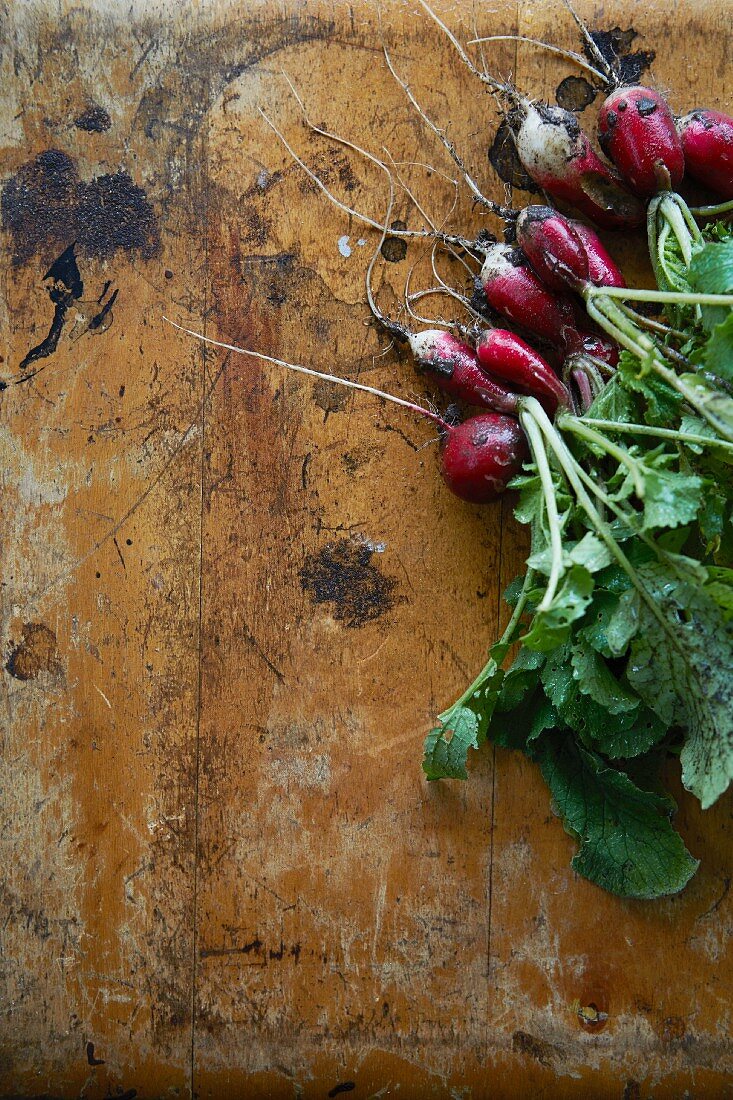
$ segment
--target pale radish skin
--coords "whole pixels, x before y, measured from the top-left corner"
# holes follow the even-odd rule
[[[717,193],[724,199],[733,199],[733,118],[714,110],[698,108],[677,121],[677,127],[684,153],[686,169],[695,179]]]
[[[520,118],[514,132],[518,156],[528,174],[541,187],[552,195],[571,203],[582,213],[603,227],[628,228],[642,225],[645,211],[639,202],[628,193],[606,164],[601,161],[573,114],[560,108],[534,104],[510,83],[500,81],[476,67],[457,38],[424,0],[418,0],[421,6],[447,37],[468,69],[509,107]]]
[[[601,147],[636,194],[643,198],[651,198],[660,191],[677,189],[684,175],[685,163],[683,148],[673,115],[664,97],[653,89],[641,86],[618,88],[609,95],[601,106],[598,117],[598,131]]]

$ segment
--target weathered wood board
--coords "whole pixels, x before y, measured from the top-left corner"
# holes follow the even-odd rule
[[[368,322],[363,283],[376,232],[334,208],[305,176],[259,113],[260,107],[343,201],[381,221],[386,215],[386,177],[361,158],[309,132],[282,73],[292,78],[314,122],[407,164],[399,168],[435,219],[457,204],[452,223],[478,229],[482,218],[447,178],[453,169],[383,66],[377,8],[366,3],[8,2],[2,19],[2,377],[11,378],[25,358],[34,379],[0,393],[2,453],[3,826],[2,830],[0,1094],[29,1096],[362,1097],[718,1097],[730,1094],[730,798],[704,814],[680,791],[679,827],[703,868],[679,898],[636,904],[605,896],[570,871],[573,843],[551,813],[544,784],[530,763],[502,751],[483,751],[467,785],[425,785],[418,763],[428,723],[477,670],[502,613],[500,591],[519,569],[526,546],[506,504],[481,510],[452,500],[436,475],[430,429],[392,407],[201,346],[164,325],[165,314],[217,337],[423,399],[422,385]],[[591,27],[633,26],[657,55],[653,72],[676,106],[728,106],[730,6],[717,2],[625,3],[578,5]],[[416,4],[385,3],[381,30],[416,93],[497,198],[503,190],[486,160],[497,112]],[[460,37],[517,32],[576,48],[574,24],[562,3],[458,3],[437,6]],[[551,96],[568,66],[525,46],[486,46],[489,64],[538,96]],[[374,278],[386,307],[399,303],[417,248],[378,264]],[[630,274],[646,279],[641,237],[615,243]],[[28,356],[55,328],[59,339],[51,355]],[[587,1023],[588,1005],[608,1016],[600,1026]]]

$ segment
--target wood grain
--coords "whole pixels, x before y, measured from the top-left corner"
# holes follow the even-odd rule
[[[57,348],[33,380],[0,393],[3,452],[3,778],[0,1089],[3,1096],[274,1097],[511,1097],[716,1097],[730,1094],[730,798],[703,815],[681,790],[678,825],[703,868],[682,896],[656,904],[619,902],[578,879],[568,867],[574,845],[553,815],[539,773],[524,759],[490,748],[476,758],[469,784],[425,785],[418,764],[427,725],[476,670],[503,614],[500,594],[527,552],[508,502],[481,510],[452,500],[436,476],[433,430],[392,406],[208,349],[164,325],[164,313],[215,337],[426,400],[423,384],[372,324],[364,304],[364,274],[378,235],[331,205],[293,161],[258,107],[345,203],[381,222],[387,215],[387,177],[362,157],[309,131],[283,73],[288,73],[314,122],[395,161],[432,217],[471,230],[485,223],[449,177],[454,169],[383,66],[380,33],[421,101],[497,198],[504,191],[485,160],[498,115],[426,15],[412,4],[373,5],[244,3],[50,4],[13,2],[3,18],[3,349],[4,378],[48,332],[55,309],[43,274],[72,243],[84,292],[70,298]],[[726,5],[710,3],[578,5],[592,27],[633,26],[657,54],[653,75],[677,106],[722,106],[729,64]],[[577,47],[568,10],[550,1],[475,7],[465,1],[435,6],[462,39],[514,31]],[[486,46],[487,63],[537,96],[552,96],[567,67],[526,47]],[[427,286],[426,251],[415,245],[377,264],[374,281],[386,309],[396,309],[415,261],[414,285]],[[648,280],[641,237],[613,243],[632,277]],[[453,304],[424,298],[420,306],[435,316]],[[405,218],[410,204],[401,192],[391,217]],[[120,294],[100,323],[93,325],[115,288]],[[459,285],[466,274],[458,265],[443,270]]]

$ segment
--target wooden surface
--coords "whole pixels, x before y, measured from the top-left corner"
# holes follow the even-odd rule
[[[730,798],[704,814],[680,792],[679,828],[703,867],[683,896],[656,903],[619,902],[572,875],[573,844],[553,815],[538,771],[521,757],[488,749],[475,759],[470,783],[426,786],[418,765],[427,724],[478,668],[501,614],[500,590],[519,570],[525,545],[507,503],[482,510],[453,501],[437,478],[431,428],[397,409],[202,347],[163,325],[163,313],[217,336],[424,399],[423,386],[367,321],[363,277],[376,235],[335,209],[308,183],[256,110],[260,105],[346,202],[384,218],[386,179],[362,160],[308,133],[281,72],[290,74],[315,121],[396,159],[452,168],[383,67],[375,7],[365,4],[14,1],[3,7],[1,136],[3,185],[2,370],[7,379],[47,333],[55,310],[44,273],[73,242],[83,291],[70,299],[56,352],[32,364],[42,373],[1,393],[3,688],[0,1094],[65,1097],[323,1097],[349,1091],[355,1097],[717,1097],[730,1095]],[[634,25],[658,54],[653,73],[678,108],[722,105],[730,68],[729,5],[688,2],[579,6],[592,26]],[[417,93],[498,198],[503,193],[486,160],[497,112],[415,4],[385,4],[384,35]],[[575,30],[560,3],[476,5],[482,33],[521,32],[576,46]],[[490,64],[536,95],[551,96],[566,67],[527,48],[492,45]],[[448,211],[454,190],[440,174],[406,168],[413,185],[435,218]],[[378,267],[375,281],[387,307],[397,306],[416,249]],[[439,7],[464,41],[473,36],[472,6],[465,1]],[[615,244],[630,273],[646,278],[641,237]],[[453,221],[467,230],[483,224],[462,193]],[[98,299],[107,280],[120,294],[100,322]],[[589,1005],[608,1016],[599,1027],[588,1024]]]

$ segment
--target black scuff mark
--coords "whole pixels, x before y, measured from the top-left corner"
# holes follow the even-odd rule
[[[393,608],[396,602],[395,591],[397,584],[396,579],[384,576],[371,561],[374,551],[370,544],[352,539],[342,539],[327,544],[319,550],[309,554],[299,572],[299,577],[302,589],[310,594],[315,603],[331,603],[333,618],[349,627],[360,627],[382,616]]]
[[[558,84],[555,95],[557,105],[566,110],[579,113],[586,109],[594,100],[598,93],[598,89],[584,77],[571,75],[565,78]]]
[[[403,261],[407,254],[407,242],[401,237],[397,237],[387,236],[383,242],[380,249],[382,256],[389,262],[395,263]],[[390,229],[395,230],[402,231],[407,229],[407,224],[403,220],[397,219],[391,223]]]
[[[639,34],[633,27],[623,29],[617,26],[609,30],[589,30],[589,35],[598,50],[610,67],[614,75],[614,86],[639,84],[645,71],[649,69],[656,55],[654,50],[632,50],[632,45]],[[583,40],[583,53],[593,65],[597,65],[597,60],[588,42]]]
[[[334,1098],[339,1095],[353,1091],[356,1087],[356,1083],[352,1081],[339,1083],[329,1090],[328,1095],[329,1098]]]
[[[87,1061],[90,1066],[97,1066],[106,1064],[104,1060],[95,1057],[95,1045],[92,1041],[86,1043],[86,1053]]]
[[[488,159],[502,181],[513,187],[535,194],[540,194],[541,190],[525,170],[519,158],[516,147],[515,132],[521,120],[510,112],[509,116],[502,121],[497,129],[494,140],[488,152]]]
[[[29,350],[19,365],[19,371],[23,372],[33,363],[52,354],[56,351],[69,308],[74,301],[80,299],[83,293],[83,285],[75,253],[75,244],[72,244],[57,257],[44,276],[44,281],[51,280],[52,284],[48,291],[50,299],[54,306],[54,315],[47,335],[40,343]],[[19,382],[35,377],[43,368],[37,370],[17,380]],[[6,387],[8,383],[2,383],[2,388]]]
[[[90,103],[85,110],[81,112],[75,117],[74,122],[75,127],[80,130],[91,133],[101,133],[110,129],[112,124],[109,113],[102,107],[95,103]]]
[[[65,246],[69,240],[75,241],[78,251],[99,259],[107,259],[119,250],[138,251],[147,260],[157,253],[160,243],[158,220],[145,192],[125,170],[99,175],[88,181],[81,180],[74,160],[64,152],[50,148],[26,162],[3,186],[0,204],[3,228],[11,234],[13,245],[13,264],[17,266],[27,262],[33,256],[47,254],[50,249]]]
[[[101,310],[90,319],[87,327],[87,331],[94,332],[106,330],[111,322],[111,311],[119,293],[119,288],[116,288]]]
[[[20,384],[31,380],[41,373],[47,364],[27,373],[27,368],[39,360],[47,358],[56,352],[71,305],[82,300],[84,285],[79,269],[74,242],[65,249],[53,262],[43,278],[44,282],[52,282],[47,291],[54,308],[53,317],[47,334],[41,342],[30,349],[19,364],[19,376],[9,381],[0,381],[0,392],[10,384]],[[95,304],[103,306],[91,318],[74,339],[78,339],[85,332],[100,333],[106,331],[113,319],[112,309],[120,291],[116,288],[105,303],[104,299],[112,283],[108,280]]]

